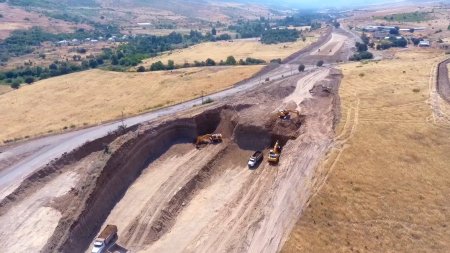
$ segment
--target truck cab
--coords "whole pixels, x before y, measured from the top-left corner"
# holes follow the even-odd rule
[[[249,158],[248,165],[251,169],[252,168],[255,166],[262,160],[263,156],[261,151],[257,151]]]
[[[100,253],[104,252],[104,251],[106,247],[104,240],[97,240],[99,239],[95,240],[93,244],[92,253]]]

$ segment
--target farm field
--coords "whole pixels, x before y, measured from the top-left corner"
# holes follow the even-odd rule
[[[435,91],[435,65],[443,59],[442,54],[428,50],[404,51],[397,54],[395,59],[365,64],[353,63],[342,66],[344,77],[340,90],[342,109],[342,117],[336,136],[336,146],[318,171],[327,178],[311,201],[290,236],[282,252],[446,252],[450,246],[449,216],[450,212],[448,199],[450,180],[448,176],[450,160],[449,152],[450,146],[450,106],[444,102]]]
[[[305,43],[301,40],[291,43],[284,43],[269,45],[262,44],[256,39],[248,39],[228,41],[210,42],[200,44],[184,49],[176,50],[172,52],[165,53],[160,56],[144,60],[143,65],[147,67],[153,63],[159,61],[165,63],[169,60],[173,60],[177,64],[183,65],[185,62],[192,63],[195,61],[204,61],[208,58],[210,58],[217,62],[221,60],[225,61],[228,56],[234,56],[237,61],[250,57],[260,59],[267,61],[278,58],[282,59],[307,46],[318,39],[314,37],[307,37]]]
[[[161,107],[174,104],[201,96],[202,91],[207,94],[223,90],[244,79],[248,78],[261,69],[261,66],[238,66],[234,67],[191,68],[167,72],[126,73],[91,70],[43,80],[0,96],[0,104],[4,105],[0,109],[2,117],[0,139],[3,141],[18,138],[30,137],[63,130],[73,128],[96,124],[121,117],[122,113],[126,116],[137,114]]]

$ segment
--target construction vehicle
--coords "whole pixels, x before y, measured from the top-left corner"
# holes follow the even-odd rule
[[[117,226],[113,225],[107,225],[98,236],[95,240],[93,244],[94,246],[92,250],[92,253],[99,253],[106,252],[109,245],[114,238],[117,237]]]
[[[281,146],[279,145],[279,141],[276,141],[275,145],[274,145],[273,149],[270,149],[269,152],[268,158],[268,162],[272,164],[278,164],[281,151]]]
[[[198,148],[203,144],[217,143],[222,142],[222,134],[205,134],[207,135],[198,136],[195,143],[196,147]]]
[[[300,114],[298,110],[291,110],[283,109],[278,112],[278,117],[281,119],[290,119],[291,112],[293,114],[297,114],[295,115],[300,116]]]
[[[258,164],[263,158],[263,153],[260,151],[256,151],[250,158],[248,162],[248,166],[251,168],[252,168]]]

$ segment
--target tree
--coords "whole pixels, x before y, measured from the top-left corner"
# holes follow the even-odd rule
[[[26,77],[24,81],[26,82],[24,83],[31,84],[36,80],[32,77]]]
[[[152,71],[165,70],[165,68],[164,64],[160,61],[153,63],[150,68],[150,71]]]
[[[299,72],[303,72],[305,69],[305,65],[304,64],[300,64],[298,68]]]
[[[390,29],[389,33],[393,35],[399,35],[399,29],[395,28],[391,29]]]
[[[55,63],[53,63],[49,65],[49,69],[52,70],[57,70],[58,67],[57,66]]]
[[[140,66],[137,68],[137,72],[145,72],[145,67],[144,66]]]
[[[206,63],[206,66],[215,66],[216,65],[215,61],[209,58],[208,58],[205,63]]]
[[[361,40],[362,40],[364,44],[369,44],[370,40],[370,38],[364,33],[363,32],[361,36]]]
[[[360,52],[367,51],[368,49],[368,48],[367,44],[363,44],[358,42],[357,41],[355,45],[356,47],[358,52]]]
[[[94,59],[90,59],[89,62],[89,67],[92,68],[96,68],[98,65],[97,61]]]
[[[173,60],[168,60],[168,64],[166,69],[168,70],[172,70],[175,69],[175,65]]]
[[[20,83],[17,81],[15,81],[9,86],[14,89],[19,89],[20,87]]]
[[[335,28],[339,28],[340,27],[340,23],[338,21],[334,21],[333,24],[335,27]]]
[[[318,67],[322,67],[324,63],[324,61],[323,60],[319,60],[316,65]]]
[[[226,65],[236,65],[236,63],[237,63],[235,58],[232,56],[228,56],[225,62]]]
[[[217,33],[217,32],[215,27],[213,27],[211,31],[211,33],[214,37]]]
[[[119,63],[118,59],[116,55],[113,55],[111,58],[111,64],[114,65],[118,65]]]

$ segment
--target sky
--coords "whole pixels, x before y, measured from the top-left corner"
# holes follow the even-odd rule
[[[369,0],[371,1],[363,0],[258,0],[253,2],[265,3],[271,5],[289,5],[290,7],[311,8],[345,7],[356,6],[364,6],[386,2],[389,3],[402,1],[400,0]]]

